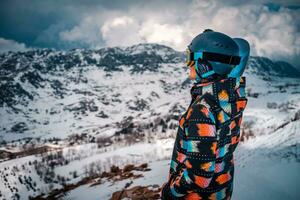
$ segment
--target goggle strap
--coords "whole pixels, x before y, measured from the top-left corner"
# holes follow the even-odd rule
[[[220,63],[236,65],[240,64],[241,58],[242,57],[236,56],[231,56],[223,54],[208,52],[189,52],[189,57],[188,61],[190,62],[194,60],[197,60],[199,57],[204,60],[216,62],[220,62]],[[196,59],[195,57],[196,55]]]
[[[203,52],[203,56],[202,59],[205,60],[216,62],[219,62],[227,64],[238,65],[240,63],[241,57],[237,56],[231,56],[223,54],[208,52]]]

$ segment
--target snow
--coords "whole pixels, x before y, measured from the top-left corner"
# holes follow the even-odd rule
[[[161,185],[163,183],[167,180],[167,174],[163,172],[167,172],[169,167],[166,160],[161,160],[163,161],[159,161],[151,162],[149,164],[149,168],[151,168],[151,171],[149,171],[143,172],[143,177],[137,179],[133,179],[128,180],[128,179],[120,181],[115,184],[113,184],[109,181],[104,182],[104,184],[93,186],[87,185],[89,184],[85,185],[79,187],[67,194],[68,195],[64,198],[67,199],[78,200],[83,199],[90,200],[94,200],[98,199],[105,200],[110,198],[113,192],[118,191],[123,189],[126,183],[130,182],[132,180],[133,182],[132,186],[130,187],[137,186],[150,185],[157,184]],[[87,191],[89,195],[86,195]]]
[[[111,150],[107,148],[106,152],[97,152],[98,149],[94,149],[90,146],[86,145],[82,145],[81,147],[76,146],[76,151],[72,152],[73,155],[80,155],[83,159],[76,160],[65,166],[57,167],[55,170],[57,174],[65,175],[69,172],[76,171],[83,171],[89,164],[94,163],[101,166],[105,171],[109,170],[112,163],[118,166],[124,166],[129,163],[139,163],[151,161],[151,160],[164,159],[170,155],[170,152],[168,151],[172,145],[173,141],[169,139],[165,139],[163,140],[158,140],[153,143],[145,143],[143,142],[128,146],[118,146]],[[71,150],[69,149],[65,149],[64,152],[68,152]],[[65,153],[65,156],[69,156]]]
[[[235,200],[243,199],[244,200],[251,200],[255,199],[260,200],[268,199],[277,200],[286,199],[295,200],[299,199],[300,195],[299,187],[300,181],[300,176],[299,172],[300,168],[300,163],[293,163],[277,160],[279,159],[273,160],[267,157],[257,155],[252,157],[244,167],[238,165],[235,169],[235,176],[233,190],[233,195],[232,199]]]
[[[274,158],[263,155],[260,154],[260,148],[253,151],[247,149],[246,145],[241,144],[235,154],[235,165],[234,188],[232,199],[237,200],[243,199],[244,200],[262,200],[266,199],[279,200],[285,199],[296,200],[300,198],[300,193],[298,186],[300,183],[300,173],[299,175],[300,166],[300,162],[289,162],[283,159]],[[83,199],[94,200],[99,199],[108,200],[113,192],[123,189],[126,183],[133,181],[133,184],[129,187],[138,186],[145,186],[155,184],[161,185],[167,181],[167,173],[169,169],[169,160],[158,160],[160,161],[149,162],[149,168],[152,170],[143,173],[143,177],[136,179],[123,180],[116,183],[113,183],[107,180],[101,185],[91,186],[88,184],[79,187],[67,194],[66,199],[73,199],[71,200]],[[253,139],[247,142],[252,143]]]
[[[35,156],[28,156],[26,157],[20,158],[7,161],[0,163],[0,170],[1,168],[0,177],[0,186],[1,190],[0,190],[3,199],[15,199],[14,193],[12,193],[10,188],[6,186],[9,186],[7,185],[14,186],[11,188],[17,188],[18,190],[18,194],[20,195],[21,199],[27,199],[29,195],[30,196],[35,196],[42,192],[47,193],[49,192],[48,185],[43,182],[39,177],[34,169],[33,165],[29,166],[28,161],[41,160]],[[34,181],[39,187],[38,191],[34,192],[33,190],[28,190],[24,184],[20,184],[18,177],[22,177],[24,183],[24,179],[26,175],[26,177],[31,177]],[[57,184],[53,184],[53,189],[59,187],[59,185]],[[7,177],[7,181],[6,182],[4,178],[5,176]],[[24,168],[22,167],[25,166]]]

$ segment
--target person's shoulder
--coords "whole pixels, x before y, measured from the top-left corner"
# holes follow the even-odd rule
[[[212,123],[215,123],[215,119],[213,113],[213,111],[210,104],[206,98],[200,97],[199,98],[195,100],[195,101],[190,108],[188,112],[188,116],[187,117],[188,120],[199,119],[204,119],[211,120]]]

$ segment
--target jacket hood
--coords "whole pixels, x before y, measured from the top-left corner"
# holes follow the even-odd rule
[[[236,78],[231,77],[227,78],[212,82],[194,84],[191,89],[190,92],[192,99],[192,101],[206,93],[208,93],[227,115],[228,118],[234,117],[245,109],[247,102],[245,91],[246,79],[245,77],[240,77]]]

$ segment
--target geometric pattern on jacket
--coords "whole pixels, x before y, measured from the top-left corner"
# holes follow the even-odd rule
[[[242,115],[247,103],[247,99],[245,95],[245,77],[227,78],[214,82],[195,84],[191,89],[191,94],[192,100],[187,110],[180,118],[171,159],[168,182],[164,186],[161,192],[161,199],[176,199],[197,200],[199,199],[216,200],[231,199],[233,189],[234,167],[234,159],[233,154],[240,140],[240,128],[242,120]]]

